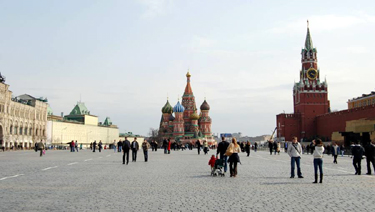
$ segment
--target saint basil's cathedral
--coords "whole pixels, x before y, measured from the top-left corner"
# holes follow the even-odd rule
[[[211,128],[212,121],[209,115],[210,106],[205,99],[200,108],[200,112],[198,116],[198,111],[196,106],[195,99],[190,83],[191,75],[189,71],[186,75],[187,79],[187,82],[184,93],[182,97],[182,104],[179,100],[174,107],[171,106],[168,100],[162,109],[162,115],[160,123],[159,131],[159,135],[162,139],[166,139],[170,138],[172,142],[175,141],[183,143],[188,143],[192,142],[194,144],[198,139],[202,141],[206,140],[209,144],[213,144],[215,141],[212,135]]]

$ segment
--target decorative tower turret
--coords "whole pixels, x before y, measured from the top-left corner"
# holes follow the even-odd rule
[[[322,114],[329,112],[330,104],[328,98],[328,92],[327,85],[326,81],[321,83],[320,75],[320,71],[318,67],[317,60],[317,49],[313,45],[312,39],[309,28],[309,23],[307,20],[307,32],[305,41],[305,45],[301,52],[301,58],[302,68],[300,72],[300,78],[299,82],[295,83],[293,90],[294,106],[294,113],[299,115],[301,118],[300,130],[299,137],[304,138],[308,138],[316,134],[315,117]]]
[[[200,118],[197,112],[197,110],[195,107],[194,113],[190,115],[191,123],[190,132],[194,133],[194,137],[198,137],[199,131],[198,119]]]
[[[173,128],[174,126],[173,134],[174,138],[176,136],[183,136],[185,133],[184,126],[184,122],[183,115],[185,110],[184,106],[181,105],[179,101],[178,101],[176,105],[174,106],[173,111],[175,114],[175,118],[173,122]]]
[[[212,134],[211,129],[211,125],[212,121],[210,117],[209,118],[209,113],[210,107],[206,100],[204,100],[204,101],[200,107],[201,111],[201,116],[199,119],[199,128],[203,135],[206,136],[211,136]]]
[[[169,121],[170,116],[172,115],[173,109],[168,100],[164,106],[161,111],[162,111],[162,115],[161,122],[159,130],[159,134],[162,136],[168,136],[167,133],[168,133]]]
[[[185,89],[182,99],[182,105],[184,106],[185,110],[183,115],[184,123],[184,128],[185,132],[190,132],[191,128],[191,123],[190,116],[194,113],[194,109],[196,108],[195,98],[191,87],[190,82],[191,75],[189,71],[188,71],[186,75],[187,79],[187,83]]]

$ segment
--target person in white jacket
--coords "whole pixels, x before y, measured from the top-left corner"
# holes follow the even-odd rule
[[[297,165],[297,172],[298,178],[303,178],[301,171],[300,165],[300,161],[302,152],[302,148],[300,144],[301,143],[298,143],[297,137],[293,137],[292,140],[292,141],[288,146],[287,152],[288,154],[291,158],[291,177],[289,178],[294,178],[295,174],[295,165]]]
[[[315,181],[312,183],[317,183],[318,179],[318,167],[319,169],[320,175],[320,179],[319,183],[322,183],[323,177],[323,155],[324,149],[322,140],[318,139],[314,140],[313,141],[313,145],[315,145],[313,156],[314,160],[313,161],[314,165]]]

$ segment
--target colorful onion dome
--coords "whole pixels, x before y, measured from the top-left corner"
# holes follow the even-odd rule
[[[206,101],[205,99],[204,101],[200,107],[201,110],[210,110],[210,106],[209,105]]]
[[[174,105],[173,112],[175,112],[179,113],[184,112],[185,108],[181,105],[179,101],[178,102],[175,106]]]
[[[169,121],[174,121],[175,119],[175,117],[171,114],[169,118]]]
[[[161,113],[167,113],[171,114],[173,111],[173,109],[168,100],[167,100],[166,104],[164,106],[161,111],[163,112]]]
[[[200,118],[196,111],[193,111],[195,112],[191,114],[190,119],[193,120],[198,120]]]

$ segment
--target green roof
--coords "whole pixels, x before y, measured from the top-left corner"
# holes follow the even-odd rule
[[[71,115],[90,115],[90,111],[88,111],[88,110],[83,102],[78,102],[76,106],[73,109],[70,114]]]
[[[48,105],[47,110],[47,115],[53,115],[53,112],[51,107],[49,106],[51,105]]]

